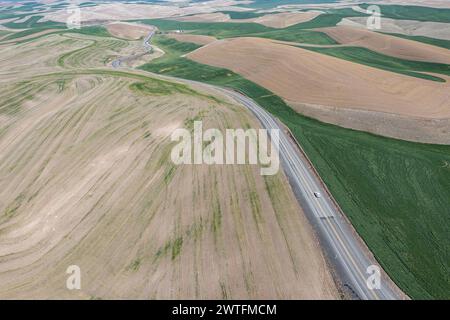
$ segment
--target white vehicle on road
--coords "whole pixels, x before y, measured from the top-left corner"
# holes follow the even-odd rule
[[[314,192],[314,196],[317,198],[321,198],[321,193],[319,192]]]

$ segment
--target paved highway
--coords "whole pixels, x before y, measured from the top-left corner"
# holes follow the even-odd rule
[[[370,289],[366,282],[370,274],[366,272],[368,267],[373,265],[378,266],[360,242],[349,223],[335,205],[319,179],[315,174],[309,162],[286,132],[275,118],[252,100],[244,95],[228,89],[219,89],[224,93],[249,109],[258,119],[265,129],[280,129],[280,140],[279,151],[281,164],[301,205],[320,238],[322,246],[327,252],[339,274],[341,282],[353,294],[354,298],[365,299],[397,299],[401,298],[384,275],[381,279],[381,285],[379,289]],[[314,196],[317,192],[321,193],[319,197]]]
[[[325,250],[336,271],[343,286],[353,298],[366,300],[379,299],[387,300],[403,298],[402,294],[396,289],[389,278],[381,270],[381,286],[377,289],[370,289],[367,283],[369,276],[368,267],[378,265],[359,238],[348,221],[336,206],[307,159],[298,146],[274,117],[248,97],[236,91],[199,82],[164,76],[162,77],[211,88],[219,91],[246,107],[255,115],[265,129],[278,129],[280,133],[280,141],[279,150],[281,165],[288,178],[294,192],[307,217],[320,238],[322,248]],[[144,49],[151,50],[150,40],[154,34],[153,30],[144,41]],[[320,197],[316,197],[315,193],[319,193]]]

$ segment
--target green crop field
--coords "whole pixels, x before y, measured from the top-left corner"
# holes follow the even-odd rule
[[[22,31],[12,33],[3,39],[4,41],[16,39],[27,36],[39,33],[40,32],[47,30],[47,28],[33,28],[29,29],[26,29]]]
[[[450,181],[450,146],[431,145],[408,142],[387,138],[323,123],[303,116],[295,112],[276,95],[228,70],[204,65],[179,57],[183,54],[198,47],[190,44],[181,44],[174,40],[157,37],[154,42],[169,54],[141,67],[144,70],[238,89],[250,97],[285,123],[299,140],[336,199],[359,233],[375,255],[382,266],[399,286],[411,297],[416,299],[433,298],[450,298],[450,251]]]
[[[3,24],[5,27],[13,29],[35,28],[58,28],[65,27],[65,24],[51,21],[39,22],[39,20],[41,20],[43,16],[36,15],[38,16],[32,16],[22,22],[15,22],[13,21],[6,23]]]
[[[276,7],[282,5],[306,4],[313,4],[328,3],[337,2],[337,0],[313,0],[315,1],[309,0],[255,0],[250,3],[238,5],[240,6],[249,8],[262,9],[267,9]]]
[[[292,120],[285,121],[299,140],[338,202],[357,230],[384,268],[398,285],[411,297],[417,299],[432,298],[449,299],[450,285],[448,275],[450,271],[450,258],[448,250],[450,243],[448,235],[450,231],[450,146],[437,146],[406,142],[372,135],[297,117],[296,121]]]
[[[256,18],[265,15],[265,13],[259,13],[251,11],[221,11],[221,13],[229,15],[231,19],[245,19]]]
[[[52,33],[56,34],[73,33],[88,35],[102,37],[112,37],[112,35],[108,32],[106,28],[102,26],[86,26],[88,27],[83,27],[79,29],[58,28]],[[30,42],[50,34],[50,33],[38,35],[36,37],[32,37],[27,39],[22,40],[19,38],[31,35],[50,29],[55,29],[53,28],[31,28],[19,32],[15,32],[8,35],[0,41],[5,41],[17,39],[17,43]]]
[[[450,23],[450,9],[442,8],[437,8],[417,6],[393,5],[378,5],[380,8],[381,15],[388,18],[406,20],[428,21],[435,22],[441,22]],[[365,9],[370,5],[364,4],[359,6]]]
[[[32,16],[21,22],[16,22],[12,21],[1,24],[7,28],[14,29],[24,29],[17,32],[12,33],[3,39],[1,41],[6,41],[16,39],[34,34],[50,29],[60,29],[62,30],[66,28],[66,24],[51,21],[39,22],[43,16],[36,15],[38,16]],[[21,16],[17,16],[13,13],[8,13],[15,17],[26,17],[28,14]]]
[[[354,62],[374,67],[385,70],[407,75],[434,81],[445,82],[445,80],[441,78],[431,75],[422,73],[420,72],[440,73],[438,74],[450,75],[450,65],[446,64],[416,61],[406,60],[386,55],[361,47],[343,47],[327,48],[303,47],[302,48],[324,54]]]
[[[18,18],[16,19],[22,18],[27,16],[29,14],[18,14],[9,10],[4,10],[0,11],[0,20],[7,19],[11,19]]]
[[[84,47],[64,54],[59,57],[57,61],[57,65],[61,67],[76,68],[80,68],[94,66],[100,66],[106,64],[105,62],[108,58],[108,52],[112,54],[127,46],[127,42],[113,38],[103,38],[100,40],[89,40],[90,44],[89,44]]]
[[[20,22],[10,21],[1,24],[4,26],[11,29],[24,29],[13,33],[2,39],[4,41],[12,40],[31,35],[36,34],[49,29],[57,29],[56,33],[68,32],[88,35],[108,37],[112,36],[108,32],[104,26],[89,26],[78,29],[68,29],[65,23],[50,21],[39,22],[44,17],[41,15],[37,15],[29,16],[29,13],[23,13],[23,11],[28,11],[42,5],[31,1],[23,6],[6,10],[0,11],[0,19],[9,19],[16,18],[18,19],[27,18],[23,21]],[[36,38],[32,38],[22,41],[32,41],[42,36],[36,36]],[[81,6],[91,5],[93,3],[82,3]]]
[[[273,29],[256,23],[241,23],[213,22],[193,22],[157,19],[146,19],[141,21],[146,24],[153,25],[159,28],[160,30],[165,31],[180,29],[187,31],[194,31],[191,33],[211,35],[220,38],[239,36],[243,34],[248,34],[266,32]]]
[[[301,23],[285,28],[286,30],[291,31],[306,29],[320,28],[327,27],[332,27],[337,25],[343,18],[352,17],[363,17],[368,15],[366,14],[355,11],[349,8],[343,8],[341,9],[331,9],[326,11],[326,13],[322,14],[311,20],[306,22]]]
[[[388,34],[402,38],[416,41],[421,42],[432,45],[442,47],[448,49],[450,49],[450,40],[439,39],[422,36],[414,36],[399,34],[388,33]]]
[[[112,37],[112,35],[108,32],[106,28],[102,26],[88,26],[78,29],[67,29],[63,32],[68,33],[75,33],[87,35],[102,37]]]
[[[178,30],[184,30],[194,34],[210,35],[219,38],[224,38],[248,36],[274,39],[278,40],[323,45],[336,44],[338,43],[324,33],[310,29],[334,26],[344,18],[347,17],[366,16],[366,14],[355,11],[349,8],[343,8],[341,9],[331,9],[324,13],[309,21],[297,24],[284,28],[272,28],[257,23],[225,22],[190,22],[159,19],[141,20],[141,22],[157,26],[161,31]],[[235,19],[243,19],[261,15],[259,13],[249,12],[235,13],[225,12]]]
[[[212,23],[208,22],[181,22],[172,20],[152,19],[149,20],[141,20],[141,22],[158,27],[162,31],[176,30],[179,29],[189,31],[193,34],[199,34],[213,36],[217,38],[225,38],[245,36],[261,37],[286,41],[292,41],[302,43],[319,44],[324,45],[337,43],[324,33],[310,30],[305,30],[302,28],[287,28],[281,29],[271,28],[255,23],[238,23],[216,22]]]

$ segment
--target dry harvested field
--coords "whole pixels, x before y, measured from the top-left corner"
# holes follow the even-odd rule
[[[199,62],[232,70],[270,90],[286,100],[295,107],[296,103],[305,103],[318,105],[349,108],[396,114],[431,119],[450,118],[450,96],[449,83],[434,82],[397,74],[338,59],[291,46],[273,42],[267,39],[249,38],[237,38],[213,43],[197,50],[187,56]]]
[[[184,34],[178,34],[174,33],[172,34],[167,34],[168,37],[177,40],[181,42],[188,42],[197,44],[201,45],[205,45],[215,41],[217,40],[215,37],[202,35]]]
[[[147,25],[142,25],[130,23],[118,22],[116,23],[110,23],[106,25],[108,32],[114,36],[120,38],[131,40],[137,40],[142,38],[149,34],[149,32],[154,28]]]
[[[411,20],[400,20],[387,18],[383,17],[380,31],[387,33],[395,33],[414,36],[424,36],[439,39],[450,40],[450,23],[417,21]],[[363,17],[351,17],[349,18],[344,18],[338,25],[355,27],[363,29],[366,29],[366,24],[367,18]]]
[[[403,140],[435,144],[445,144],[450,145],[450,119],[428,119],[397,115],[389,113],[352,109],[298,103],[295,105],[298,112],[309,117],[314,118],[326,123],[331,123],[343,127],[390,137]]]
[[[21,37],[14,38],[13,40],[3,42],[2,44],[8,44],[30,39],[55,32],[59,30],[57,29],[48,29],[28,35]]]
[[[13,17],[15,18],[1,19],[0,22],[1,24],[6,23],[17,20],[17,17]],[[16,29],[12,29],[5,27],[2,25],[0,27],[1,29],[12,30],[18,30]]]
[[[32,42],[0,48],[1,92],[0,103],[0,298],[78,298],[83,299],[138,298],[338,298],[337,290],[315,237],[283,174],[267,177],[261,176],[258,166],[217,166],[195,165],[175,166],[169,158],[173,144],[169,137],[175,128],[192,126],[193,120],[203,120],[204,128],[259,128],[258,123],[246,109],[226,101],[224,97],[212,98],[213,92],[148,77],[144,72],[121,72],[107,67],[107,57],[129,50],[127,40],[73,35],[49,35]],[[67,269],[71,264],[81,267],[81,290],[66,290]]]
[[[384,0],[378,1],[380,0],[359,1],[361,0],[340,0],[336,2],[324,3],[317,3],[295,4],[280,5],[276,8],[285,10],[290,9],[320,8],[326,9],[329,8],[340,8],[351,7],[363,3],[375,4],[398,5],[413,5],[429,7],[444,8],[450,8],[450,3],[446,0]]]
[[[176,17],[171,18],[171,19],[179,21],[194,22],[228,22],[230,19],[230,15],[219,12],[214,12],[216,13],[205,13],[192,15]]]
[[[402,0],[384,0],[380,1],[376,0],[372,2],[377,4],[406,5],[413,5],[429,7],[444,8],[450,8],[450,5],[449,1],[445,0]],[[342,0],[342,2],[347,2],[344,0]]]
[[[278,28],[284,28],[300,23],[310,21],[322,13],[315,11],[309,11],[307,12],[285,12],[265,15],[257,18],[251,19],[246,19],[246,21],[258,23],[269,27]],[[241,19],[236,21],[242,21]]]
[[[284,28],[292,25],[311,20],[322,13],[318,11],[309,11],[307,12],[285,12],[269,14],[264,15],[260,17],[255,18],[243,19],[231,19],[229,15],[220,12],[200,14],[187,16],[175,17],[170,19],[179,21],[202,22],[240,22],[238,23],[251,22],[258,23],[269,27],[278,28]]]
[[[348,26],[336,26],[338,27],[323,28],[315,29],[324,32],[341,44],[364,47],[368,49],[388,55],[397,57],[408,60],[443,63],[450,64],[450,54],[449,50],[419,42],[379,33],[364,29],[356,28]]]
[[[190,6],[166,5],[146,4],[124,3],[113,3],[101,4],[91,7],[81,7],[81,22],[92,21],[114,21],[138,19],[166,18],[175,16],[214,12],[218,10],[232,10],[237,11],[246,9],[234,5],[240,2],[236,1],[218,0],[219,1],[199,2]],[[45,18],[41,21],[49,20],[61,22],[65,23],[70,15],[65,8],[57,11],[46,13]]]
[[[1,51],[0,59],[1,81],[19,79],[24,76],[30,75],[34,75],[53,72],[57,68],[59,57],[78,49],[81,51],[86,47],[93,44],[94,40],[89,39],[85,37],[76,38],[69,35],[64,37],[57,35],[50,35],[40,38],[32,42],[26,42],[19,45],[7,44]],[[94,60],[89,63],[95,63]]]
[[[112,21],[133,19],[154,18],[169,17],[176,14],[180,10],[175,6],[146,5],[140,4],[109,3],[107,4],[101,4],[91,7],[81,8],[81,16],[82,22],[99,20],[104,21],[112,20]],[[60,22],[65,22],[70,15],[66,10],[61,10],[59,11],[51,12],[45,15],[45,19]]]

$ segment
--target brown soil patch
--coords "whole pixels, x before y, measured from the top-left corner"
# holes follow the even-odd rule
[[[286,12],[274,14],[270,14],[259,17],[251,20],[253,22],[261,24],[269,27],[278,28],[283,28],[300,23],[309,21],[320,15],[320,12],[314,11],[310,11],[306,12],[295,12],[297,13]],[[234,21],[239,21],[238,19]]]
[[[217,40],[215,37],[202,35],[182,34],[168,34],[167,36],[176,40],[183,42],[189,42],[201,45],[205,45],[215,41]]]
[[[148,35],[153,28],[154,27],[135,24],[127,23],[111,23],[106,26],[109,33],[116,37],[131,40],[137,40],[142,38]]]
[[[383,18],[382,21],[380,32],[410,35],[415,36],[424,36],[439,39],[450,40],[450,23],[417,21],[411,20],[400,20],[387,18]],[[367,18],[361,17],[349,17],[341,20],[337,25],[349,26],[366,29],[366,22]]]
[[[415,142],[439,144],[445,144],[450,145],[450,119],[426,119],[407,116],[401,116],[389,113],[352,109],[340,108],[297,103],[294,107],[299,113],[319,120],[323,122],[330,123],[343,127],[361,131],[365,131],[379,135]]]
[[[369,110],[427,118],[450,118],[450,96],[449,83],[440,83],[397,74],[338,59],[299,48],[272,42],[266,39],[250,38],[238,38],[212,43],[189,54],[188,57],[199,62],[230,69],[263,86],[290,102],[301,103]]]
[[[385,54],[409,60],[444,63],[450,64],[450,51],[446,49],[419,42],[400,38],[363,29],[346,26],[336,26],[338,27],[322,28],[316,30],[324,32],[338,42],[342,44],[358,46],[362,47]]]

